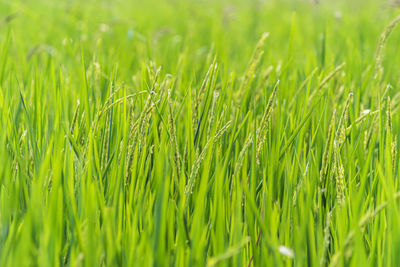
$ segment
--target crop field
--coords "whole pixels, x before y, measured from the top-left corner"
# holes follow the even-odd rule
[[[87,0],[0,0],[0,266],[341,266],[400,266],[400,139],[400,1],[378,0]]]

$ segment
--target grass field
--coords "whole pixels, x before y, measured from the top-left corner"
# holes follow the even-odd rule
[[[400,262],[400,159],[398,151],[398,134],[400,130],[400,24],[400,3],[374,0],[319,0],[231,0],[133,0],[59,0],[1,0],[0,8],[0,266],[348,266],[397,266]]]

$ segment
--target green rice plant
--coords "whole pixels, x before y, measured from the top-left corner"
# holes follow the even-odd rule
[[[193,1],[187,0],[53,1],[47,0],[25,1],[16,0],[0,2],[0,178],[0,266],[397,266],[400,261],[400,197],[398,141],[400,104],[398,7],[378,0],[330,1],[272,0]]]

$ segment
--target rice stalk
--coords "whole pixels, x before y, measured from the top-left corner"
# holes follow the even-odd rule
[[[278,80],[272,92],[262,119],[261,120],[260,125],[257,131],[257,136],[256,141],[257,139],[256,150],[256,159],[258,164],[260,164],[259,159],[262,149],[262,147],[266,139],[266,137],[268,129],[268,125],[272,112],[273,102],[275,101],[277,89],[279,84],[279,80]]]
[[[326,180],[328,176],[329,170],[330,165],[331,165],[330,161],[332,154],[332,149],[334,136],[334,132],[336,115],[336,110],[334,110],[333,113],[331,121],[328,129],[328,133],[324,148],[324,152],[322,158],[322,164],[320,172],[320,179],[319,179],[321,187],[322,192],[326,191],[325,190]]]
[[[377,79],[381,79],[384,70],[382,65],[384,54],[385,49],[387,41],[392,32],[397,25],[400,20],[400,16],[398,16],[387,26],[380,36],[375,54],[375,74],[374,78]]]

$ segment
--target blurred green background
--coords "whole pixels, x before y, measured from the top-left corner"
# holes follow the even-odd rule
[[[4,40],[10,33],[13,37],[11,51],[18,62],[38,57],[44,61],[50,55],[59,64],[73,66],[80,58],[80,50],[84,49],[86,57],[92,58],[97,53],[99,60],[118,61],[119,68],[136,70],[144,62],[150,59],[163,66],[165,72],[183,71],[199,67],[208,52],[212,49],[225,69],[243,71],[257,41],[263,32],[269,32],[265,59],[273,65],[284,61],[292,55],[296,66],[303,66],[307,71],[316,66],[334,65],[346,59],[351,68],[355,67],[361,72],[373,58],[379,35],[383,29],[399,10],[395,3],[374,0],[354,1],[320,1],[292,0],[266,1],[258,0],[214,1],[204,0],[194,1],[190,0],[102,1],[98,0],[78,1],[61,1],[36,0],[32,1],[4,1],[0,3],[0,17],[4,18],[0,30],[0,38]],[[400,33],[393,34],[387,46],[387,55],[384,63],[391,71],[394,79],[400,70],[400,61],[398,45],[400,41]],[[13,16],[6,24],[7,16]],[[186,57],[179,57],[185,53]]]

